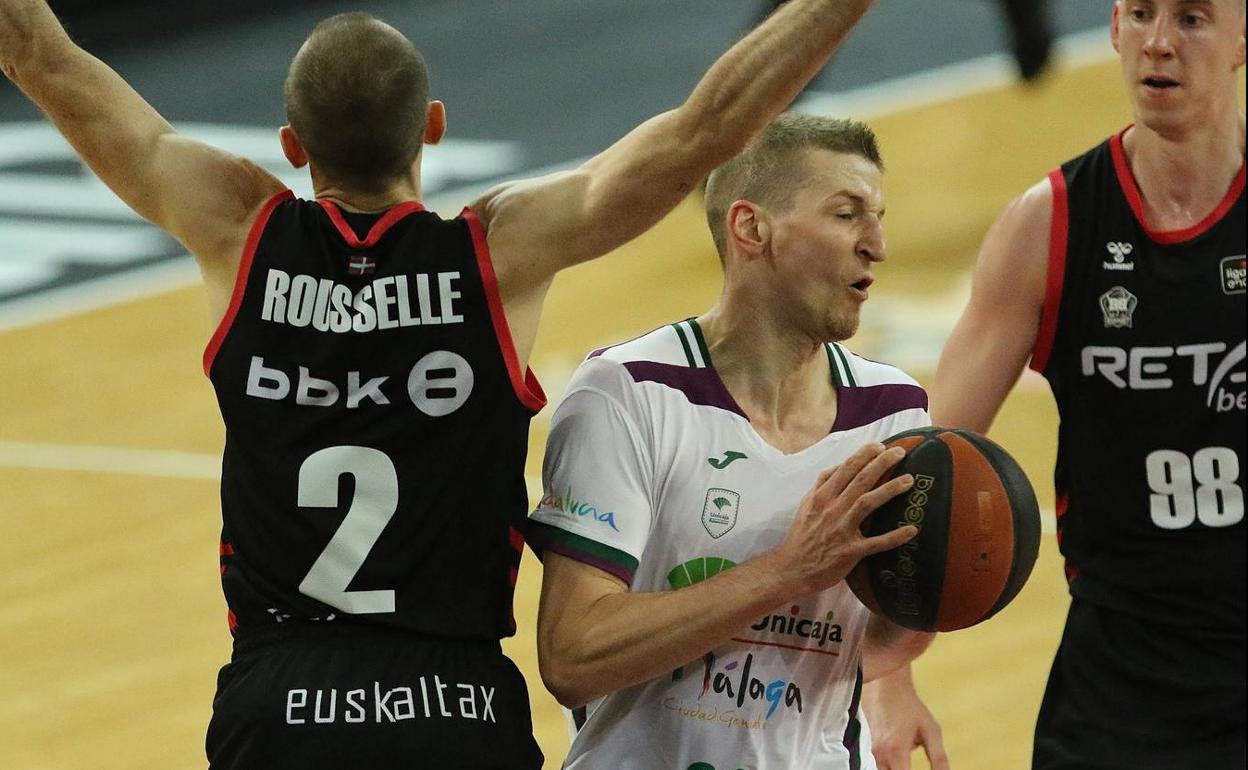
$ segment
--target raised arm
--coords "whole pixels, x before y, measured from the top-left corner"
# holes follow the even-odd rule
[[[1028,360],[1039,336],[1046,289],[1051,224],[1053,220],[1054,194],[1048,179],[1035,185],[1008,206],[989,231],[982,246],[974,272],[971,298],[942,352],[931,394],[931,416],[934,424],[986,432]]]
[[[0,68],[52,121],[92,171],[132,209],[182,242],[198,259],[210,283],[219,273],[228,286],[232,282],[248,225],[266,199],[283,188],[279,181],[253,164],[222,151],[181,136],[112,69],[74,44],[44,0],[0,0]]]
[[[501,291],[519,348],[528,350],[523,340],[535,334],[538,308],[516,309],[515,302],[539,301],[554,274],[560,269],[600,256],[644,232],[688,195],[713,169],[742,150],[749,140],[789,105],[805,84],[818,72],[873,0],[792,0],[718,59],[682,105],[647,121],[576,170],[501,186],[488,192],[472,206],[485,225]]]

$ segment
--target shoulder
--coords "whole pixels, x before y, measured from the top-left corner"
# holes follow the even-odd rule
[[[576,370],[568,386],[569,395],[578,390],[595,390],[623,402],[632,399],[643,382],[666,379],[662,375],[690,368],[686,339],[677,325],[665,325],[633,339],[592,351]]]
[[[1064,204],[1066,188],[1064,177],[1060,168],[1052,171],[1044,178],[1038,181],[1009,203],[1002,212],[995,227],[1019,237],[1029,234],[1042,236],[1047,239],[1055,203],[1060,198]]]
[[[838,389],[838,412],[835,430],[846,430],[872,425],[887,426],[886,433],[917,425],[928,424],[929,399],[926,390],[912,377],[897,367],[865,358],[852,352],[840,343],[829,343],[828,348]]]
[[[856,353],[841,343],[834,342],[827,345],[832,360],[833,370],[838,382],[853,387],[869,387],[887,385],[907,386],[922,390],[922,386],[911,376],[898,367],[866,358]]]
[[[998,297],[1000,301],[1018,301],[1017,306],[1030,308],[1042,301],[1053,244],[1064,241],[1067,225],[1067,209],[1065,179],[1060,169],[1054,169],[1049,175],[1034,184],[1005,207],[986,235],[977,260],[973,286],[973,298],[987,296]]]
[[[580,367],[569,385],[568,393],[572,394],[576,389],[594,389],[616,398],[632,412],[662,412],[665,419],[694,410],[710,409],[715,414],[744,416],[711,365],[700,330],[694,321],[686,320],[656,329],[630,341],[594,351]]]

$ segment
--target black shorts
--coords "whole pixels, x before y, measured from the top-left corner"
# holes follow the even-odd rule
[[[439,770],[540,770],[544,758],[534,738],[527,692],[522,676],[496,642],[433,640],[354,627],[314,633],[280,633],[236,642],[233,660],[220,671],[206,745],[211,770],[339,770],[346,768],[403,768]]]
[[[1032,770],[1242,770],[1246,767],[1245,698],[1245,643],[1243,635],[1207,633],[1183,627],[1153,623],[1074,598],[1043,700],[1035,734]]]

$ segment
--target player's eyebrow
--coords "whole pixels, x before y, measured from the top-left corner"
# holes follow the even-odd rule
[[[872,210],[868,200],[863,196],[846,189],[842,189],[830,195],[825,198],[825,203],[829,203],[836,202],[837,198],[842,198],[846,199],[857,208],[870,211]],[[882,218],[885,212],[885,208],[881,207],[877,213]]]

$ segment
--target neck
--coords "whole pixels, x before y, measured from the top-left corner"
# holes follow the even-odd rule
[[[1155,130],[1138,123],[1124,136],[1124,149],[1143,198],[1150,226],[1160,230],[1184,229],[1200,222],[1220,203],[1244,162],[1245,116],[1236,110],[1220,112],[1227,118],[1205,122],[1187,129]]]
[[[751,423],[766,440],[785,451],[797,451],[827,435],[835,418],[836,394],[823,341],[802,333],[767,309],[778,304],[750,300],[758,295],[743,290],[730,299],[727,291],[718,303],[698,319],[717,372],[733,397],[746,413]]]
[[[394,181],[390,184],[375,190],[363,191],[324,178],[312,170],[314,198],[331,200],[345,210],[360,213],[373,213],[383,211],[401,203],[412,201],[419,202],[423,199],[418,170],[409,177]]]

